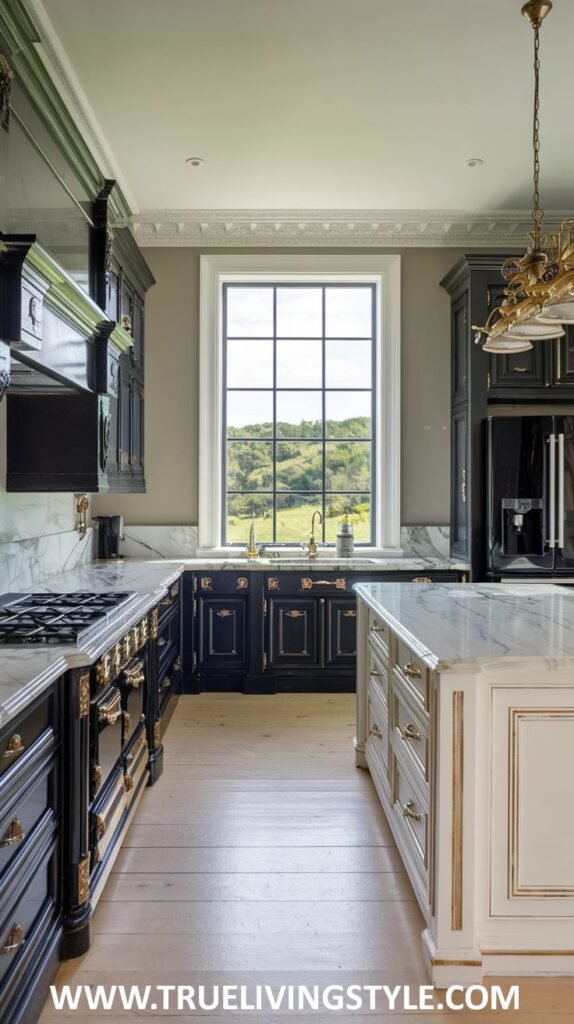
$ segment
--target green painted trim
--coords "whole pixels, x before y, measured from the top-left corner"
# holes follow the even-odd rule
[[[0,30],[11,47],[10,61],[21,85],[55,143],[91,199],[96,199],[104,183],[105,178],[42,61],[35,47],[40,40],[35,26],[19,0],[0,0]],[[121,220],[131,216],[131,210],[121,190],[117,185],[110,203],[114,219]]]
[[[42,247],[35,242],[29,250],[25,262],[31,265],[50,286],[44,297],[44,303],[79,330],[82,334],[88,337],[92,336],[105,319],[101,309],[97,305]],[[120,325],[116,325],[110,336],[117,347],[123,352],[129,351],[133,344],[133,340],[127,331]]]

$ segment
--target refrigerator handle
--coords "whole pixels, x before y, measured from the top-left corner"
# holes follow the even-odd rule
[[[565,486],[564,444],[565,438],[564,432],[557,435],[558,443],[558,548],[563,550],[565,541],[564,530],[565,506],[564,494]]]
[[[549,532],[548,542],[550,549],[554,549],[556,542],[556,533],[555,529],[556,523],[556,454],[555,445],[557,436],[553,433],[548,436],[549,452]]]

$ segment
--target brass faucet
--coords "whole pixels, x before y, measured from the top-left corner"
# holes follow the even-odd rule
[[[318,549],[315,537],[315,518],[319,516],[319,524],[323,523],[322,513],[318,510],[313,513],[312,520],[311,533],[307,551],[308,557],[311,559],[316,557],[318,553]]]

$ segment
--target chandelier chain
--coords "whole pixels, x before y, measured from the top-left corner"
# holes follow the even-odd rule
[[[540,42],[539,24],[534,26],[534,101],[533,124],[533,185],[534,183],[532,216],[534,227],[533,241],[535,250],[539,248],[541,243],[541,230],[544,214],[540,206],[539,182],[540,174],[540,140],[539,136],[540,128],[539,112],[540,108],[539,80],[540,74],[540,58],[539,54]]]

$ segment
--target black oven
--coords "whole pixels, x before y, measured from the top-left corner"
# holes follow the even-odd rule
[[[123,670],[117,681],[121,692],[123,716],[123,747],[129,744],[138,728],[145,720],[145,714],[144,697],[146,689],[145,685],[148,671],[147,666],[147,652],[142,650]]]
[[[122,754],[123,742],[123,713],[121,692],[118,686],[113,685],[104,689],[91,703],[90,740],[91,794],[92,799],[109,780]]]

